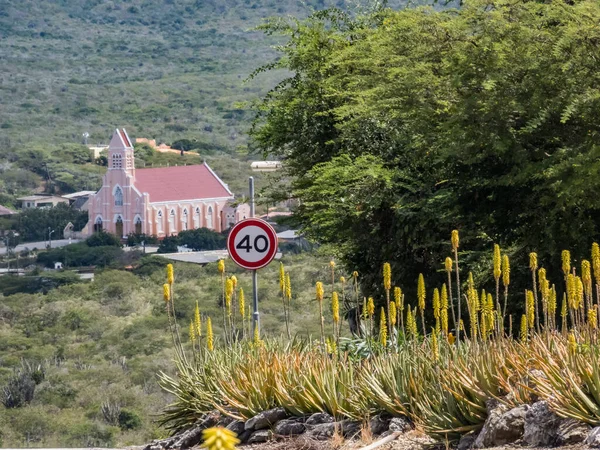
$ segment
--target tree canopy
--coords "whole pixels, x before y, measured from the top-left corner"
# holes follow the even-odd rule
[[[256,143],[265,153],[277,154],[285,160],[286,175],[292,180],[289,195],[300,200],[296,215],[307,236],[333,247],[348,265],[370,275],[379,283],[381,263],[389,260],[399,281],[416,285],[417,273],[438,269],[449,252],[450,230],[458,228],[468,249],[491,251],[491,242],[498,242],[518,257],[536,249],[547,266],[556,265],[559,252],[568,247],[574,254],[587,255],[592,241],[599,239],[600,74],[597,69],[600,56],[600,3],[590,0],[550,0],[542,1],[466,0],[460,9],[435,10],[425,7],[395,11],[383,9],[367,16],[352,17],[335,9],[317,13],[305,20],[273,21],[264,26],[269,33],[280,33],[288,38],[274,67],[290,70],[292,74],[274,89],[257,105],[258,115],[251,133]]]

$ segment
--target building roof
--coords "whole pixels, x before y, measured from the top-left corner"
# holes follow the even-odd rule
[[[4,207],[5,206],[0,205],[0,216],[9,215],[11,215],[16,214],[16,213],[8,208]]]
[[[152,203],[157,202],[176,201],[209,198],[232,198],[233,194],[206,163],[199,165],[180,166],[142,169],[136,169],[135,176],[135,187],[142,193],[148,193]]]
[[[18,201],[29,201],[48,200],[56,199],[67,200],[64,197],[52,195],[31,195],[33,196],[29,196],[21,197],[17,198]]]
[[[87,190],[85,191],[80,191],[68,194],[65,194],[61,197],[66,198],[72,200],[81,197],[88,197],[91,195],[96,193],[96,191],[91,191]]]

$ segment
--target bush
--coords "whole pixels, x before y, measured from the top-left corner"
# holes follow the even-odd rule
[[[143,424],[140,418],[135,412],[124,409],[119,413],[118,420],[119,427],[123,430],[129,430],[138,428]]]
[[[111,246],[120,247],[122,246],[121,241],[116,235],[102,231],[93,234],[85,240],[85,244],[89,247]]]
[[[193,250],[197,251],[223,249],[226,245],[226,237],[222,234],[206,228],[199,228],[197,229],[189,230],[180,232],[178,236],[179,245],[184,245]]]

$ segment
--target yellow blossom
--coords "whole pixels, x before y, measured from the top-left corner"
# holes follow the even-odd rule
[[[333,291],[332,296],[332,314],[334,323],[338,324],[340,319],[339,312],[339,302],[338,293]]]
[[[524,313],[521,318],[520,333],[520,338],[522,343],[523,343],[527,342],[528,334],[528,321],[527,317]]]
[[[395,287],[394,290],[394,299],[396,303],[398,310],[402,312],[404,309],[404,303],[403,298],[402,291],[400,287]]]
[[[166,304],[167,303],[170,301],[170,288],[169,284],[165,283],[164,285],[163,283],[163,298]]]
[[[451,258],[450,257],[446,257],[444,265],[445,265],[445,269],[448,273],[452,272],[453,262]]]
[[[494,244],[493,261],[493,275],[495,280],[498,281],[501,275],[501,252],[500,247],[498,244]]]
[[[367,306],[367,310],[369,317],[371,317],[373,316],[375,312],[375,308],[374,299],[371,297],[368,298]]]
[[[380,327],[379,331],[380,337],[380,342],[383,347],[387,347],[387,328],[385,312],[383,307],[381,308],[380,317]]]
[[[526,292],[526,315],[528,323],[529,328],[533,328],[535,319],[535,309],[534,296],[532,291],[528,290]]]
[[[317,282],[316,285],[316,300],[320,302],[323,300],[324,292],[324,290],[322,282]]]
[[[279,277],[280,291],[283,293],[285,290],[285,273],[284,266],[282,262],[280,262],[279,269]]]
[[[225,265],[224,260],[219,260],[218,263],[218,269],[219,273],[223,274],[225,271]]]
[[[426,294],[424,278],[422,273],[420,273],[418,279],[417,295],[418,301],[418,306],[420,310],[420,311],[424,311],[425,307],[425,302]]]
[[[570,273],[571,265],[570,267],[571,262],[571,258],[570,253],[568,250],[563,250],[561,255],[562,259],[562,269],[565,276],[566,276]]]
[[[576,338],[573,332],[570,332],[568,336],[568,345],[569,353],[571,354],[575,354],[577,350],[577,343]]]
[[[287,272],[285,276],[285,294],[287,299],[290,300],[291,300],[292,296],[292,290],[290,276],[289,272]]]
[[[240,316],[244,319],[246,315],[245,312],[245,301],[244,292],[242,288],[241,289],[240,287],[238,296],[239,308]]]
[[[456,339],[453,333],[449,333],[447,339],[448,343],[451,345],[453,345],[454,344]]]
[[[211,319],[209,316],[207,319],[206,325],[207,331],[206,329],[207,335],[207,348],[209,351],[213,351],[214,347],[214,339],[212,325]]]
[[[389,291],[391,288],[391,268],[390,264],[386,262],[383,266],[383,280],[384,288]]]
[[[502,273],[503,283],[505,287],[509,286],[510,284],[510,264],[508,255],[503,255],[502,262]]]
[[[196,336],[201,337],[202,333],[201,326],[201,319],[198,301],[196,301],[196,304],[194,312],[194,330],[196,334]]]
[[[531,252],[529,255],[530,265],[530,270],[534,271],[537,270],[538,266],[537,254],[535,252]]]
[[[167,281],[169,285],[172,285],[174,282],[174,274],[173,265],[171,264],[167,264],[167,269],[166,267],[167,273]]]
[[[395,301],[391,301],[390,304],[390,315],[389,319],[392,326],[392,327],[396,325],[397,319],[397,312],[396,305]]]
[[[457,250],[459,247],[459,234],[458,230],[453,230],[451,234],[451,242],[453,250]]]
[[[218,427],[214,427],[203,430],[202,435],[203,433],[204,446],[209,450],[234,450],[240,442],[235,433],[227,428]]]

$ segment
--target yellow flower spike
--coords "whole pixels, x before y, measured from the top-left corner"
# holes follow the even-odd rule
[[[417,294],[418,302],[418,306],[420,311],[424,311],[425,307],[426,292],[424,278],[422,273],[420,273],[418,279]]]
[[[379,336],[381,345],[385,348],[387,345],[387,324],[386,320],[385,311],[383,307],[381,308],[380,317],[380,323]]]
[[[576,287],[577,289],[575,277],[572,273],[568,273],[570,274],[567,274],[567,296],[568,304],[570,308],[575,308],[576,296]]]
[[[239,308],[240,315],[244,320],[246,316],[245,309],[245,301],[244,292],[242,288],[241,289],[240,287],[238,296]]]
[[[495,325],[496,321],[494,319],[495,312],[494,309],[494,303],[493,299],[492,294],[488,293],[487,296],[487,309],[488,313],[487,320],[488,320],[487,327],[490,331],[495,329]]]
[[[166,304],[167,303],[170,301],[170,285],[166,283],[164,284],[163,285],[163,298]]]
[[[553,318],[556,312],[557,304],[556,290],[554,285],[552,285],[552,289],[549,289],[548,294],[548,312]]]
[[[590,329],[596,330],[597,328],[598,323],[597,318],[597,313],[596,304],[594,307],[588,310],[588,325],[592,328]]]
[[[565,276],[566,276],[570,273],[571,265],[571,260],[570,251],[566,250],[563,250],[561,255],[562,263],[562,270]]]
[[[457,250],[459,247],[459,234],[458,230],[453,230],[451,233],[451,240],[452,248],[453,250]]]
[[[451,258],[450,257],[446,257],[444,265],[445,265],[445,270],[449,273],[451,273],[453,268],[453,262]]]
[[[192,321],[190,321],[189,330],[189,339],[192,344],[194,344],[196,340],[196,336],[194,322]]]
[[[368,317],[367,302],[366,298],[363,298],[362,316],[363,319],[367,319]]]
[[[214,338],[212,326],[212,322],[210,316],[209,318],[208,316],[206,325],[207,339],[207,348],[210,352],[214,350]]]
[[[225,271],[225,265],[224,260],[219,260],[218,263],[218,269],[219,273],[223,274]]]
[[[465,320],[461,319],[459,321],[459,329],[460,331],[464,331],[465,330],[464,321]]]
[[[260,337],[259,330],[257,326],[254,327],[253,342],[255,345],[259,345],[261,341],[260,342]]]
[[[438,362],[439,356],[439,348],[438,344],[437,333],[432,328],[431,339],[431,344],[433,360]]]
[[[456,339],[453,333],[449,333],[448,336],[447,340],[450,345],[452,345],[454,344]]]
[[[563,299],[561,307],[561,316],[563,319],[567,317],[567,301],[565,297],[565,295],[563,295]]]
[[[395,287],[394,290],[394,300],[397,306],[398,310],[402,312],[404,309],[404,304],[403,300],[402,291],[400,287]]]
[[[233,274],[230,278],[233,284],[233,288],[236,289],[237,287],[238,281],[236,276],[234,275]]]
[[[285,290],[285,273],[284,266],[282,262],[280,262],[279,269],[279,277],[280,291],[283,293]]]
[[[285,276],[285,294],[288,301],[292,299],[292,290],[290,276],[289,272],[287,272]]]
[[[510,285],[510,264],[508,255],[503,255],[502,262],[502,271],[503,285],[506,287]]]
[[[397,319],[397,310],[395,301],[391,301],[390,304],[390,315],[389,319],[392,326],[392,327],[396,325]]]
[[[568,336],[568,345],[569,353],[573,355],[577,352],[577,348],[578,346],[576,338],[573,332],[570,332]]]
[[[530,265],[530,270],[534,271],[537,270],[538,266],[538,264],[537,253],[533,252],[532,251],[529,255]]]
[[[329,336],[326,340],[326,351],[329,355],[333,354],[333,347],[330,339]]]
[[[493,275],[495,280],[498,281],[500,277],[502,272],[501,269],[501,262],[502,262],[500,246],[498,244],[494,244],[493,261]]]
[[[576,289],[575,308],[578,309],[583,308],[584,304],[584,287],[582,281],[580,277],[576,276],[575,278],[576,282]]]
[[[340,279],[340,283],[344,284],[346,281],[345,277],[343,276],[341,276]]]
[[[600,247],[598,243],[594,242],[592,245],[591,251],[592,259],[600,258]]]
[[[201,328],[201,319],[198,301],[196,301],[196,304],[194,312],[194,331],[196,334],[196,336],[201,337],[202,333]]]
[[[324,292],[323,284],[320,281],[316,283],[316,300],[320,302],[324,301],[323,300]]]
[[[391,268],[390,264],[386,262],[383,266],[383,280],[384,288],[389,291],[391,288]]]
[[[240,445],[240,441],[234,432],[228,429],[220,427],[214,427],[203,430],[203,436],[204,446],[209,450],[234,450],[239,443]]]
[[[444,335],[448,335],[448,298],[446,286],[445,282],[442,286],[441,293],[440,305],[441,309],[441,328],[444,334]]]
[[[433,293],[433,297],[432,302],[434,318],[437,320],[440,319],[441,308],[440,295],[438,288],[435,288]]]
[[[174,274],[173,265],[171,264],[167,264],[166,268],[167,274],[167,281],[169,285],[172,285],[174,282]]]
[[[339,310],[339,302],[338,293],[333,291],[332,296],[332,312],[333,320],[335,324],[338,324],[340,319]]]
[[[374,299],[371,297],[368,298],[367,306],[367,310],[369,317],[371,317],[373,316],[375,312],[375,308]]]
[[[533,328],[535,319],[535,309],[534,296],[532,291],[528,290],[526,292],[526,315],[529,328]]]
[[[231,303],[232,295],[234,291],[234,286],[233,282],[230,277],[226,281],[225,297],[226,305],[227,312],[228,316],[231,316]]]
[[[406,325],[408,331],[412,336],[414,339],[417,335],[417,328],[416,319],[415,319],[411,310],[410,305],[407,309]]]
[[[329,263],[330,268],[333,269],[335,268],[335,261],[331,260]]]
[[[357,271],[353,271],[352,275],[355,281],[357,280],[358,276],[359,275]]]
[[[591,249],[592,259],[592,264],[593,268],[594,276],[596,283],[600,284],[600,246],[595,241],[592,245],[592,251]]]
[[[528,338],[528,321],[527,317],[524,313],[521,318],[520,331],[520,339],[522,343],[526,343]]]
[[[591,266],[590,262],[586,260],[581,260],[581,268],[582,272],[581,277],[586,295],[589,295],[591,291],[591,285],[592,281],[591,272]]]

